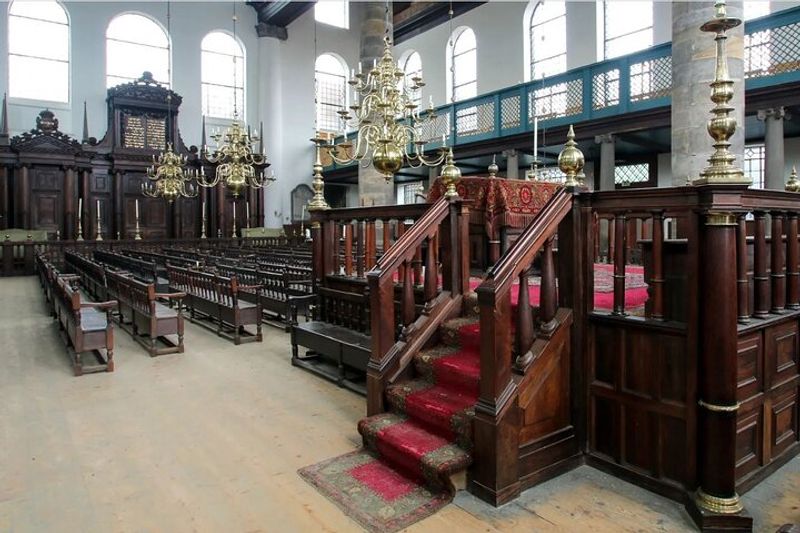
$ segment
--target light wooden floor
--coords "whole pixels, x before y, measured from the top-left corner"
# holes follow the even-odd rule
[[[187,325],[187,353],[152,359],[124,333],[117,330],[116,373],[73,377],[54,323],[46,316],[41,292],[34,278],[0,279],[0,531],[27,532],[156,532],[359,531],[359,527],[297,476],[296,469],[351,450],[361,444],[355,425],[364,412],[364,400],[291,366],[288,334],[266,327],[264,343],[236,346],[194,325]],[[693,531],[689,518],[681,506],[585,466],[524,493],[518,501],[497,510],[462,492],[451,506],[408,529],[415,532],[442,531]],[[757,531],[774,531],[781,523],[800,521],[800,459],[796,459],[743,499],[756,519]]]

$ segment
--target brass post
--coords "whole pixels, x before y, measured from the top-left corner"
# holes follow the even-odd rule
[[[314,191],[314,195],[308,204],[308,212],[321,211],[331,209],[324,197],[324,181],[322,173],[323,169],[321,158],[321,149],[322,145],[325,141],[318,131],[311,140],[315,145],[315,161],[313,167],[313,177],[312,188]]]
[[[446,187],[445,197],[454,197],[459,195],[456,189],[456,183],[461,177],[461,170],[455,165],[452,148],[449,148],[445,159],[445,163],[441,170],[440,178]]]
[[[560,153],[558,159],[558,164],[560,169],[566,176],[565,187],[577,187],[583,185],[578,179],[582,174],[585,163],[585,159],[581,150],[577,148],[577,144],[574,139],[575,135],[574,130],[571,124],[567,136],[567,141],[564,148]]]
[[[699,28],[704,32],[715,33],[716,54],[715,78],[711,83],[711,100],[715,105],[711,112],[712,116],[707,125],[708,132],[714,141],[714,152],[708,160],[709,164],[701,173],[700,177],[692,182],[696,185],[711,184],[744,184],[749,185],[753,182],[745,176],[743,171],[734,164],[735,156],[728,150],[731,144],[729,140],[736,131],[737,121],[731,114],[734,110],[730,103],[734,93],[734,80],[730,79],[726,49],[727,31],[742,24],[740,19],[727,17],[725,0],[717,0],[715,4],[715,17]]]

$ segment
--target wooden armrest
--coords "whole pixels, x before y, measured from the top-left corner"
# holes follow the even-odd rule
[[[111,309],[117,306],[119,304],[115,299],[110,301],[102,302],[91,302],[81,303],[81,308],[94,308],[100,310],[104,310]]]
[[[299,303],[303,303],[307,301],[313,302],[316,297],[316,294],[306,294],[308,295],[296,296],[288,296],[287,301],[290,305]]]
[[[157,298],[180,299],[181,299],[187,296],[188,295],[184,292],[178,292],[174,293],[156,293],[155,296]]]
[[[78,280],[80,279],[80,276],[76,274],[60,274],[58,277],[63,280],[67,281]]]
[[[264,286],[260,284],[255,284],[257,285],[240,285],[238,286],[238,290],[255,290],[260,289]]]

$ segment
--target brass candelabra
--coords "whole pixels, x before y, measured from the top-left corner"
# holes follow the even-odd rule
[[[153,163],[147,170],[147,181],[142,183],[142,192],[144,196],[156,198],[161,197],[172,203],[176,198],[183,197],[192,198],[197,196],[198,192],[192,182],[197,177],[195,173],[185,168],[187,161],[186,156],[174,152],[172,144],[168,142],[165,151],[153,157]]]
[[[263,149],[263,141],[260,154],[253,151],[253,144],[260,141],[258,135],[251,136],[235,117],[229,127],[222,133],[213,134],[211,138],[215,141],[216,147],[211,154],[207,146],[203,146],[201,155],[208,162],[216,165],[215,176],[211,179],[207,178],[201,166],[201,172],[197,179],[200,185],[206,187],[214,187],[221,182],[230,190],[234,197],[239,197],[247,186],[258,189],[268,186],[277,179],[271,173],[268,177],[263,170],[257,171],[255,167],[269,165]]]

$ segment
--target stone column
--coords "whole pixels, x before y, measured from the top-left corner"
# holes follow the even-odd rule
[[[764,185],[766,189],[780,190],[784,190],[785,186],[784,165],[784,118],[788,118],[783,107],[762,110],[758,110],[757,119],[765,122],[765,180]]]
[[[600,163],[599,167],[600,181],[600,191],[615,190],[615,137],[611,134],[603,134],[595,137],[595,142],[600,145]]]
[[[519,179],[519,153],[513,149],[503,151],[503,155],[506,157],[507,165],[506,174],[506,178],[511,179]]]
[[[362,4],[363,20],[361,25],[360,60],[363,72],[367,72],[372,66],[374,60],[378,60],[382,55],[384,47],[383,39],[387,34],[386,4],[378,2],[367,2]],[[359,205],[389,205],[395,203],[395,186],[392,180],[388,181],[377,171],[372,166],[365,168],[358,166]],[[392,36],[391,26],[387,35]],[[390,12],[389,24],[391,25],[391,14]]]
[[[715,42],[711,34],[701,32],[699,28],[714,16],[713,3],[701,4],[693,2],[674,2],[672,6],[672,101],[671,112],[672,134],[672,185],[681,186],[686,184],[688,175],[693,181],[707,165],[707,160],[713,151],[706,125],[711,116],[710,84],[715,74]],[[735,81],[733,98],[729,104],[736,110],[733,114],[738,124],[737,132],[730,139],[730,152],[736,156],[736,164],[741,166],[744,150],[743,24],[728,32],[727,53],[730,76]],[[730,17],[742,18],[742,1],[727,3],[727,12]]]

